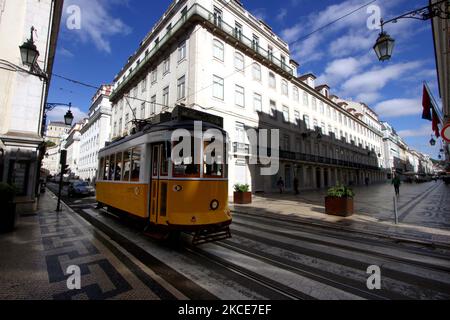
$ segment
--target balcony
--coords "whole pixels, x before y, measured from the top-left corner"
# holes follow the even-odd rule
[[[257,58],[270,67],[277,68],[281,72],[289,76],[293,76],[293,69],[288,66],[279,59],[275,57],[268,51],[260,47],[258,42],[254,39],[250,39],[225,22],[219,17],[209,11],[199,4],[193,4],[180,19],[173,24],[169,32],[162,37],[154,46],[151,50],[145,52],[145,56],[134,68],[130,68],[128,73],[119,83],[117,87],[113,90],[110,96],[110,100],[114,100],[117,95],[125,90],[131,79],[142,72],[149,61],[156,57],[158,53],[172,44],[177,35],[185,32],[186,28],[199,21],[206,22],[205,25],[214,31],[212,32],[222,33],[225,39],[245,51],[252,50],[254,54],[254,58]]]

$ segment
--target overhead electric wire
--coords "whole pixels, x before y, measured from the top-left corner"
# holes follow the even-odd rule
[[[355,13],[364,8],[377,1],[378,0],[373,0],[334,20],[302,37],[295,40],[289,45],[291,45],[304,40],[316,33]],[[130,96],[124,94],[123,97],[125,97],[128,105],[133,113],[135,119],[136,117],[134,110],[132,109],[128,99],[132,99],[138,101],[160,106],[164,108],[162,110],[169,108],[169,106],[152,101]],[[58,74],[52,73],[53,76],[57,77],[70,82],[93,89],[99,90],[102,88],[97,86],[93,85],[77,80],[66,77]],[[236,74],[244,71],[249,67],[253,65],[253,61],[252,63],[246,66],[240,70],[237,70],[223,78],[224,80]],[[213,86],[213,83],[190,94],[186,98],[190,97]],[[230,1],[224,3],[220,9],[221,10],[226,7],[232,2]],[[207,108],[201,106],[199,107],[203,109],[208,110],[214,109],[213,107]],[[15,66],[21,70],[19,71],[27,71],[22,68]],[[281,52],[281,50],[277,50],[272,53],[276,53]]]

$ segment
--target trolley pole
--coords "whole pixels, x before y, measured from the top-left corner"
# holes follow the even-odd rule
[[[395,220],[395,224],[398,224],[398,205],[397,198],[398,197],[394,196],[394,208]]]
[[[61,150],[60,158],[60,162],[61,168],[59,186],[58,195],[58,199],[56,211],[59,212],[61,211],[61,197],[63,185],[63,178],[65,171],[66,167],[67,155],[67,151],[65,150]]]

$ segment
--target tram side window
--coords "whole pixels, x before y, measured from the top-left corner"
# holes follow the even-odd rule
[[[131,159],[132,149],[129,149],[123,153],[123,169],[124,173],[122,177],[122,181],[129,181],[130,179],[131,163]]]
[[[105,165],[103,171],[103,180],[106,181],[108,180],[108,175],[110,166],[109,163],[109,157],[106,157],[105,160]]]
[[[224,176],[224,160],[223,158],[224,150],[222,150],[222,155],[216,154],[216,151],[207,150],[207,148],[210,144],[214,142],[214,140],[210,141],[204,141],[204,150],[205,152],[203,157],[204,161],[203,172],[204,177],[215,177],[215,178]],[[216,158],[213,163],[212,158]]]
[[[108,180],[112,181],[114,180],[115,164],[115,155],[111,155],[110,158],[110,165],[108,177]]]
[[[168,176],[169,158],[170,157],[167,152],[167,146],[165,143],[163,146],[162,144],[161,155],[161,164],[160,175],[163,176]]]
[[[99,162],[99,164],[97,180],[102,180],[102,179],[104,175],[104,158],[102,157]]]
[[[179,164],[174,163],[173,168],[173,177],[199,177],[200,173],[200,167],[198,164],[194,164],[194,155],[195,149],[194,138],[191,138],[191,149],[190,154],[186,154],[180,153],[180,157],[184,160]],[[180,141],[174,143],[174,146],[182,142],[182,138],[180,138]]]
[[[135,148],[133,149],[132,158],[132,163],[131,168],[132,166],[131,175],[131,181],[136,182],[140,180],[141,157],[141,149],[139,148]]]
[[[116,156],[116,162],[115,173],[114,180],[117,181],[121,181],[122,170],[123,166],[122,159],[122,153],[117,153]]]

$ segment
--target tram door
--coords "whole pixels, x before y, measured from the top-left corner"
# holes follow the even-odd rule
[[[152,145],[152,159],[151,178],[150,201],[150,222],[157,224],[158,223],[164,223],[163,219],[167,216],[167,191],[168,183],[167,179],[168,175],[168,162],[167,160],[166,145],[163,143]]]

